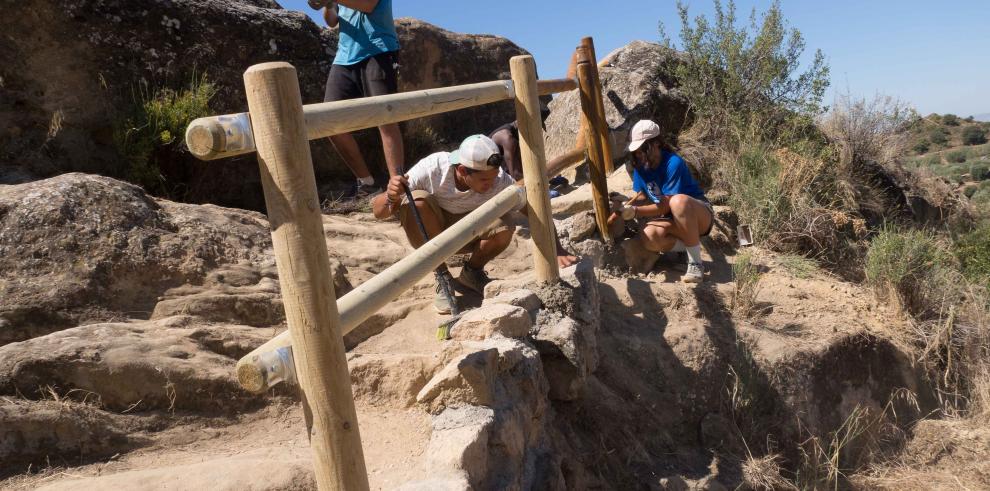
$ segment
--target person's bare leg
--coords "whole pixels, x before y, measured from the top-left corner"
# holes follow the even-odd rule
[[[364,160],[356,141],[350,133],[345,133],[336,135],[330,137],[332,144],[347,166],[357,178],[366,178],[371,176],[370,172]]]
[[[709,222],[711,218],[709,214],[702,204],[689,196],[681,194],[671,197],[669,202],[672,216],[674,217],[675,230],[672,230],[673,234],[680,238],[686,247],[692,247],[700,244],[700,233],[701,227],[707,228]]]
[[[422,199],[416,199],[415,204],[430,238],[437,237],[443,230],[443,226],[440,218],[435,215],[431,207]],[[412,246],[417,249],[425,243],[422,233],[414,217],[411,217],[403,226],[406,236]]]
[[[401,132],[398,124],[387,124],[379,127],[386,163],[390,176],[399,175],[405,173],[404,164],[404,147]]]
[[[649,223],[644,226],[642,233],[644,247],[649,251],[659,253],[667,251],[674,247],[677,239],[672,232],[674,225],[670,222],[657,221]]]
[[[512,228],[496,233],[492,238],[480,240],[468,260],[467,265],[476,270],[482,269],[485,265],[504,251],[505,251],[511,242],[514,231]]]

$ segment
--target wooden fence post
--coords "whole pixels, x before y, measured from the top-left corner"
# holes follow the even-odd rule
[[[610,214],[605,166],[604,151],[596,129],[600,123],[594,102],[595,95],[593,75],[591,65],[586,59],[582,59],[577,65],[577,72],[580,98],[582,112],[581,121],[581,127],[586,133],[586,140],[588,147],[588,155],[590,160],[589,171],[596,222],[601,236],[606,243],[612,243],[613,239],[608,226],[608,218]]]
[[[289,63],[273,62],[251,66],[243,75],[274,246],[284,308],[292,340],[297,377],[303,392],[303,404],[311,412],[313,425],[310,437],[318,489],[365,490],[369,488],[330,269],[296,70]]]
[[[596,128],[597,136],[601,141],[601,148],[603,149],[604,161],[604,168],[607,176],[614,172],[614,164],[612,156],[612,147],[609,128],[604,110],[603,89],[600,78],[598,63],[594,47],[593,37],[583,37],[580,44],[586,51],[586,55],[590,62],[593,81],[595,110],[598,115],[597,121],[600,125]]]
[[[528,202],[527,211],[533,245],[536,279],[541,282],[556,282],[559,278],[559,270],[556,260],[556,239],[550,202],[541,114],[537,91],[536,65],[533,56],[523,55],[510,58],[510,72],[514,87],[516,114],[519,128],[520,150]]]

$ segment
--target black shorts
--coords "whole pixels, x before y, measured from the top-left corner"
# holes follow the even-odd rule
[[[372,56],[352,65],[332,65],[326,84],[324,101],[326,102],[397,93],[398,59],[396,50]]]

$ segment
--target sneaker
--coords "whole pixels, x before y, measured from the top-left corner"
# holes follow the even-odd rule
[[[453,306],[444,291],[438,280],[435,288],[436,290],[433,304],[438,313],[443,314],[447,314],[451,313]],[[445,273],[447,279],[448,285],[450,285],[452,278],[449,273]],[[450,294],[453,296],[455,292],[451,291]]]
[[[704,266],[700,263],[688,263],[687,270],[680,280],[685,283],[699,283],[703,281],[704,275]]]
[[[378,185],[374,184],[367,185],[362,183],[360,180],[356,180],[352,187],[342,196],[342,200],[355,201],[369,199],[384,191]]]
[[[458,282],[480,294],[484,294],[484,287],[491,281],[483,269],[475,269],[466,264],[465,263],[458,278]]]

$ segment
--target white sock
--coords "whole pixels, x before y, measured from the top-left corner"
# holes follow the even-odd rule
[[[669,252],[681,252],[686,251],[686,247],[683,242],[679,239],[677,239],[674,246],[673,247]]]
[[[688,257],[688,262],[693,263],[702,264],[702,258],[701,248],[700,244],[695,246],[686,246],[686,250]]]
[[[368,185],[372,185],[376,182],[372,176],[362,177],[357,178],[357,180],[361,185],[370,186]]]

